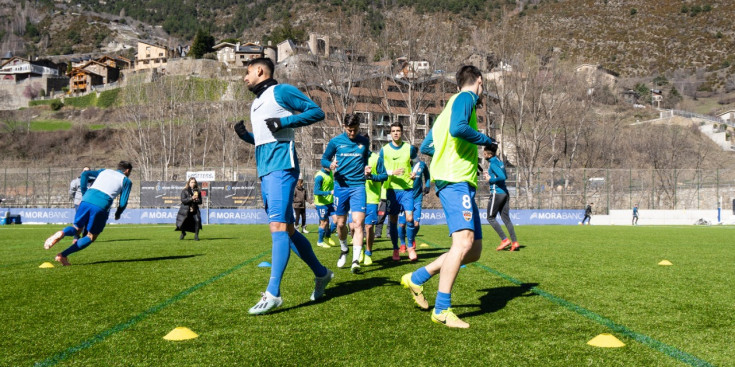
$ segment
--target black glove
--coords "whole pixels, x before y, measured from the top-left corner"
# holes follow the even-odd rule
[[[489,144],[488,144],[484,146],[494,152],[496,152],[498,148],[498,145],[496,141],[493,141]]]
[[[429,193],[430,189],[429,185],[428,187],[427,185],[425,188],[424,186],[423,193],[424,195],[425,193],[425,195]]]
[[[118,210],[116,210],[114,217],[115,220],[119,220],[121,216],[121,212],[118,208]]]
[[[237,135],[243,137],[241,136],[246,136],[248,133],[248,131],[245,125],[243,120],[240,120],[239,122],[234,125],[234,129]]]
[[[267,128],[272,132],[270,133],[275,133],[281,129],[282,128],[282,124],[281,123],[280,118],[268,118],[265,120]]]

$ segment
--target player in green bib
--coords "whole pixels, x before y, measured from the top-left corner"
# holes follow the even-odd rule
[[[431,316],[432,321],[453,328],[468,328],[469,324],[459,319],[451,308],[451,294],[454,283],[461,265],[477,261],[480,257],[482,249],[482,235],[479,211],[475,201],[477,181],[478,145],[489,147],[495,144],[493,139],[477,131],[476,106],[483,91],[481,71],[476,67],[469,65],[459,68],[456,78],[460,92],[451,97],[429,132],[421,147],[422,153],[432,156],[430,168],[433,181],[444,210],[452,242],[450,250],[426,266],[405,275],[401,278],[401,284],[410,289],[415,302],[422,308],[429,309],[428,303],[423,295],[423,284],[436,274],[440,274],[439,283],[435,306]]]
[[[403,126],[399,121],[391,124],[391,142],[383,146],[380,152],[378,164],[384,166],[388,177],[385,183],[389,221],[389,233],[393,247],[393,258],[400,260],[400,253],[405,253],[407,248],[403,247],[399,250],[398,243],[398,215],[403,212],[406,219],[406,231],[409,238],[413,238],[414,226],[413,213],[414,207],[413,182],[416,174],[412,170],[411,162],[417,155],[417,148],[402,141]],[[409,258],[412,262],[417,260],[417,255],[413,244],[409,242],[408,251]]]
[[[372,252],[375,236],[375,225],[378,219],[378,208],[383,192],[383,181],[387,178],[387,174],[378,174],[378,165],[379,155],[371,152],[368,161],[368,165],[371,169],[371,174],[366,177],[367,179],[365,184],[366,194],[366,214],[365,221],[366,243],[364,255],[361,260],[365,266],[372,265]]]
[[[336,218],[333,203],[333,199],[334,181],[332,171],[328,168],[323,168],[314,175],[314,203],[317,211],[319,222],[318,241],[317,246],[328,248],[335,243],[330,239],[331,233],[329,219],[330,215],[336,223]],[[323,238],[327,238],[326,242]]]

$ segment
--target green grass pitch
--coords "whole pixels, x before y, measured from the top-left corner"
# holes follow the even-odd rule
[[[417,241],[431,246],[419,249],[419,264],[390,261],[390,242],[379,238],[374,255],[375,263],[356,275],[335,266],[340,250],[313,247],[319,259],[336,273],[323,301],[309,302],[314,280],[307,266],[292,254],[282,285],[283,306],[271,314],[256,317],[246,314],[265,288],[271,269],[256,266],[270,259],[270,237],[267,226],[224,225],[204,227],[200,241],[180,240],[172,226],[109,225],[95,244],[69,257],[73,267],[38,268],[71,243],[67,238],[48,251],[43,249],[44,239],[63,226],[0,226],[0,366],[307,366],[688,366],[735,366],[735,321],[734,302],[735,227],[520,226],[516,228],[523,247],[520,252],[495,252],[498,239],[490,227],[484,227],[484,251],[480,261],[461,269],[453,294],[453,308],[472,328],[465,330],[449,329],[431,322],[428,313],[415,307],[408,291],[399,286],[400,276],[434,259],[449,247],[446,226],[423,226]],[[585,343],[601,333],[611,333],[627,345],[621,348],[597,348]],[[173,342],[162,339],[169,331],[184,325],[200,335],[196,339]],[[433,303],[438,282],[436,276],[424,286],[428,300]],[[673,262],[673,266],[656,265],[663,259]],[[315,244],[316,231],[306,236]]]

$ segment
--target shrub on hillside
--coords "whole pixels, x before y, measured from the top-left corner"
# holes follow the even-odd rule
[[[90,93],[84,96],[78,97],[65,98],[65,105],[72,106],[78,108],[84,108],[94,106],[96,101],[96,93]]]
[[[96,103],[97,107],[106,108],[117,104],[117,98],[119,94],[120,90],[118,87],[117,89],[113,89],[101,92],[99,97]]]
[[[55,111],[57,111],[61,109],[64,105],[60,100],[56,99],[54,99],[50,105],[51,109]]]

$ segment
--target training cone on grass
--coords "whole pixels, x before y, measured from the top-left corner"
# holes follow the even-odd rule
[[[425,243],[422,243],[419,247],[425,248],[430,246],[429,245]]]
[[[268,262],[265,261],[258,264],[258,267],[271,267],[271,264]]]
[[[662,261],[658,263],[658,265],[665,266],[669,266],[673,265],[670,261],[666,260],[662,260]]]
[[[54,266],[52,263],[48,262],[45,262],[40,265],[39,264],[39,268],[54,268]]]
[[[610,333],[604,333],[599,335],[587,342],[587,344],[593,346],[597,347],[610,348],[618,348],[626,345]]]
[[[167,340],[173,341],[177,341],[193,339],[198,337],[199,335],[195,333],[187,327],[177,327],[174,329],[165,336],[163,338]]]

